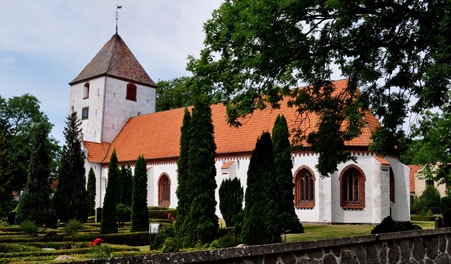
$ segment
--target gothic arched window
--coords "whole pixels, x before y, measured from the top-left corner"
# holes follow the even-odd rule
[[[315,206],[315,179],[314,175],[310,169],[306,168],[302,168],[296,173],[295,180],[295,204],[296,208],[301,208],[310,209]]]
[[[352,165],[343,170],[340,176],[340,188],[341,192],[340,197],[341,207],[345,209],[363,209],[365,206],[365,177],[363,171],[356,166]]]
[[[158,194],[159,192],[158,198],[158,202],[159,206],[164,207],[169,207],[170,203],[170,182],[169,178],[166,174],[162,174],[164,175],[161,175],[158,186]]]

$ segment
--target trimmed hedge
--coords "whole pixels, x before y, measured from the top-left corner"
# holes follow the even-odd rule
[[[176,209],[168,208],[154,207],[150,207],[149,209],[148,207],[148,212],[149,218],[154,219],[168,220],[168,214],[170,213],[171,216],[175,218],[177,214],[177,210]]]

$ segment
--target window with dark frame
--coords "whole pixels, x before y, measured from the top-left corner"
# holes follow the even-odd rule
[[[315,204],[315,178],[313,174],[310,170],[306,168],[302,168],[295,176],[295,204],[296,208],[300,208],[309,209],[314,208]]]
[[[355,166],[351,166],[351,167],[344,170],[343,171],[340,177],[340,189],[341,191],[340,200],[342,208],[347,209],[363,209],[365,206],[365,178],[362,171]]]
[[[89,97],[90,84],[88,82],[84,84],[83,95],[83,99],[88,99]]]
[[[170,203],[170,181],[167,175],[163,174],[160,179],[159,182],[159,206],[165,207],[169,207]]]
[[[136,85],[132,83],[128,83],[127,86],[126,94],[126,98],[127,100],[136,101],[137,99],[137,87]]]
[[[82,110],[82,120],[84,120],[88,119],[89,115],[89,107],[83,107]]]

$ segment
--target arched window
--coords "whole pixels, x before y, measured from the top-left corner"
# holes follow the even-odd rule
[[[390,201],[394,203],[395,201],[395,182],[393,170],[390,167]]]
[[[160,178],[158,186],[158,194],[159,192],[158,198],[158,202],[159,206],[164,207],[169,207],[170,205],[170,181],[168,176],[164,174],[160,177]]]
[[[340,189],[341,191],[340,200],[342,208],[347,209],[363,209],[365,206],[365,178],[364,174],[362,170],[356,166],[350,165],[341,172],[340,179]]]
[[[299,170],[296,174],[295,179],[295,204],[296,208],[301,208],[310,209],[315,206],[315,178],[313,173],[309,168],[304,167]]]
[[[137,89],[136,85],[132,83],[128,83],[127,85],[126,98],[127,100],[136,101],[137,95]]]

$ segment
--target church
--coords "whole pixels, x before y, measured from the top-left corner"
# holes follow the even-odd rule
[[[149,76],[120,36],[116,32],[70,84],[70,109],[74,109],[81,118],[82,141],[86,157],[85,166],[87,175],[90,168],[94,170],[96,177],[96,208],[103,206],[108,174],[108,165],[112,152],[116,151],[119,165],[125,163],[133,167],[139,155],[143,155],[147,162],[148,190],[148,206],[177,208],[177,164],[182,123],[184,108],[155,112],[157,85]],[[338,170],[327,177],[321,177],[315,166],[318,161],[318,154],[313,152],[306,146],[301,150],[292,153],[295,212],[301,222],[326,223],[330,224],[339,223],[373,224],[381,222],[386,216],[390,216],[396,221],[410,221],[410,169],[393,156],[381,157],[370,151],[371,134],[379,125],[375,116],[367,112],[364,118],[365,124],[360,135],[346,143],[346,149],[356,157],[356,161],[348,161],[338,165]],[[251,154],[258,138],[265,130],[271,132],[277,115],[284,114],[290,129],[299,125],[307,129],[315,126],[318,117],[312,114],[308,123],[300,123],[295,108],[290,108],[283,101],[280,109],[268,108],[241,119],[242,126],[238,128],[229,126],[226,121],[225,107],[220,104],[211,106],[216,146],[216,197],[218,203],[216,213],[221,218],[219,207],[218,189],[224,179],[239,178],[245,191],[246,185],[247,173]],[[335,89],[340,90],[347,86],[347,80],[339,80],[334,82]]]

